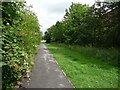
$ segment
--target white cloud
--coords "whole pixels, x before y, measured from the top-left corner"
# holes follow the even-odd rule
[[[58,21],[62,20],[63,17],[65,13],[65,9],[69,7],[71,4],[71,2],[76,2],[76,3],[80,2],[79,3],[92,5],[95,1],[96,0],[26,0],[28,5],[32,5],[33,6],[32,10],[35,12],[38,17],[39,22],[42,27],[41,26],[41,31],[44,32],[48,29],[46,28],[48,28],[54,24]]]

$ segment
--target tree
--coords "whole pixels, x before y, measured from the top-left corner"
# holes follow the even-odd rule
[[[47,33],[49,33],[48,36],[50,33],[51,41],[57,42],[60,42],[70,44],[76,44],[85,46],[87,45],[91,45],[97,47],[119,47],[120,45],[120,35],[119,37],[120,32],[119,27],[120,29],[120,16],[119,18],[120,12],[120,1],[118,2],[96,2],[93,6],[89,7],[88,5],[84,5],[77,3],[72,3],[72,5],[68,8],[70,9],[66,9],[66,14],[65,12],[64,19],[61,21],[57,21],[55,25],[54,25],[49,28]]]

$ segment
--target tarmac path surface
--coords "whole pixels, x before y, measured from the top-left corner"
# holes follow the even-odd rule
[[[27,88],[73,88],[72,84],[70,82],[67,78],[63,71],[60,68],[57,63],[49,52],[44,44],[41,44],[36,57],[34,66],[33,67],[32,73],[30,75],[31,81],[30,79],[29,83],[24,83],[24,87]]]

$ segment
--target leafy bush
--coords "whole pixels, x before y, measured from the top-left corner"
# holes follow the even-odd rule
[[[39,25],[37,18],[33,12],[28,9],[24,2],[3,2],[2,5],[2,10],[3,14],[2,21],[2,39],[0,43],[1,45],[2,43],[2,49],[0,50],[2,55],[1,58],[2,58],[2,62],[0,62],[0,63],[2,67],[2,88],[5,89],[10,88],[14,88],[14,86],[17,80],[18,80],[25,74],[27,70],[29,70],[32,66],[33,61],[32,61],[36,50],[40,42],[40,35],[41,35],[39,31],[40,30]],[[28,64],[28,68],[27,66]]]

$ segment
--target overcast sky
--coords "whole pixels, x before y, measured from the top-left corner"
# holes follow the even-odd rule
[[[93,5],[95,1],[96,0],[26,0],[26,1],[28,5],[32,5],[33,7],[32,9],[36,14],[38,18],[39,22],[41,26],[41,31],[44,32],[48,29],[46,28],[48,28],[54,24],[58,21],[61,21],[62,20],[64,15],[65,15],[65,9],[68,8],[70,7],[68,6],[70,6],[72,2],[76,2],[76,3],[80,2],[78,3]]]

